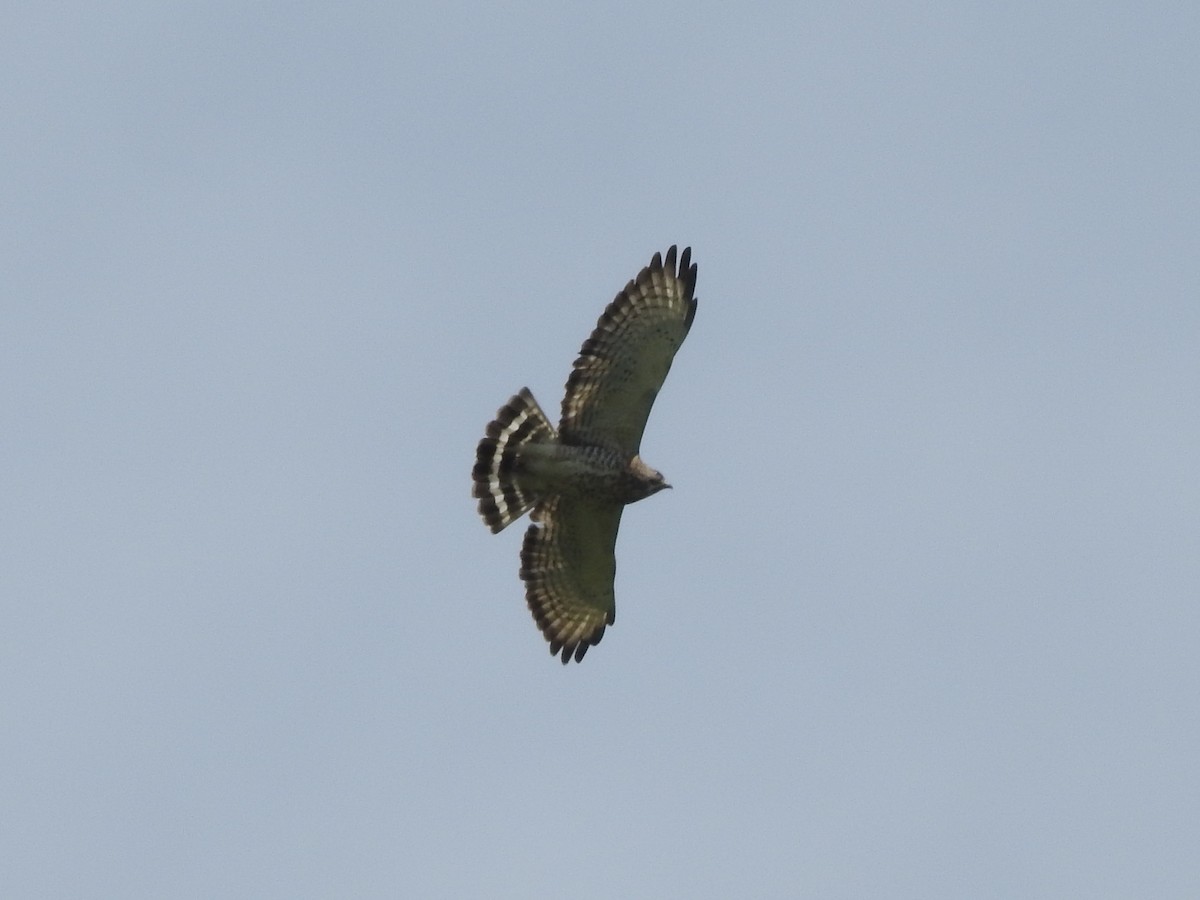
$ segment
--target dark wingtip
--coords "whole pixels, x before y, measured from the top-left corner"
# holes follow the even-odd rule
[[[685,321],[685,328],[690,330],[698,305],[698,300],[694,296],[699,266],[691,261],[691,246],[684,249],[680,257],[678,273],[677,277],[684,283],[684,298],[688,305]]]
[[[698,266],[691,262],[691,247],[684,248],[680,261],[678,277],[686,284],[686,291],[685,296],[689,299],[693,298],[698,271]]]
[[[597,632],[573,642],[566,642],[546,636],[549,644],[550,655],[560,658],[561,663],[565,665],[571,661],[580,662],[584,657],[590,647],[599,644],[604,634],[605,626],[601,626]],[[610,614],[608,625],[613,622]],[[543,624],[539,618],[539,628]]]

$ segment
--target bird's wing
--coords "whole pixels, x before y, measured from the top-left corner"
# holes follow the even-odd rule
[[[674,357],[691,327],[697,304],[694,294],[697,266],[691,263],[690,247],[683,250],[676,269],[676,246],[669,248],[664,262],[659,253],[609,304],[583,347],[567,382],[559,434],[563,443],[607,446],[629,457],[639,452],[641,440],[651,407],[668,373]]]
[[[534,522],[526,532],[522,549],[520,575],[526,586],[527,603],[553,654],[560,654],[564,664],[572,658],[581,661],[589,646],[599,643],[607,626],[615,621],[615,543],[623,506],[617,503],[589,501],[585,499],[555,497],[540,504],[533,513]]]

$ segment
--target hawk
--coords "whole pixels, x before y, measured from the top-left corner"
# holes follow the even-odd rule
[[[691,326],[698,305],[694,293],[697,271],[689,248],[683,250],[676,267],[677,247],[671,246],[664,258],[658,253],[607,307],[582,349],[569,376],[557,432],[527,387],[501,407],[478,445],[473,473],[473,494],[484,522],[496,534],[531,509],[531,523],[523,539],[520,573],[530,611],[555,656],[580,661],[615,620],[615,544],[623,507],[669,487],[662,474],[646,465],[639,456],[640,443],[651,407]]]

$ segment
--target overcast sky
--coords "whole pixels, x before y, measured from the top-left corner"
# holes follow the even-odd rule
[[[1200,884],[1200,8],[1194,3],[507,4],[66,3],[9,5],[0,34],[0,612],[0,895],[9,898],[419,897],[1196,898]],[[617,623],[577,667],[553,659],[525,607],[517,560],[523,524],[491,536],[469,497],[474,447],[497,407],[524,384],[554,412],[572,361],[605,305],[657,250],[693,247],[700,310],[648,424],[642,455],[676,487],[626,511],[618,544]]]

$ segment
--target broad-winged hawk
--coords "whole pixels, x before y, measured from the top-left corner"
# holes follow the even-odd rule
[[[623,507],[669,487],[662,475],[645,464],[639,456],[640,442],[653,402],[692,323],[697,305],[694,292],[697,270],[687,247],[676,262],[676,246],[670,247],[664,260],[659,253],[609,304],[583,347],[568,379],[557,433],[527,387],[515,395],[498,412],[478,445],[473,473],[473,494],[485,523],[496,533],[532,509],[522,548],[520,575],[525,584],[528,605],[553,654],[579,661],[615,619],[615,543]]]

